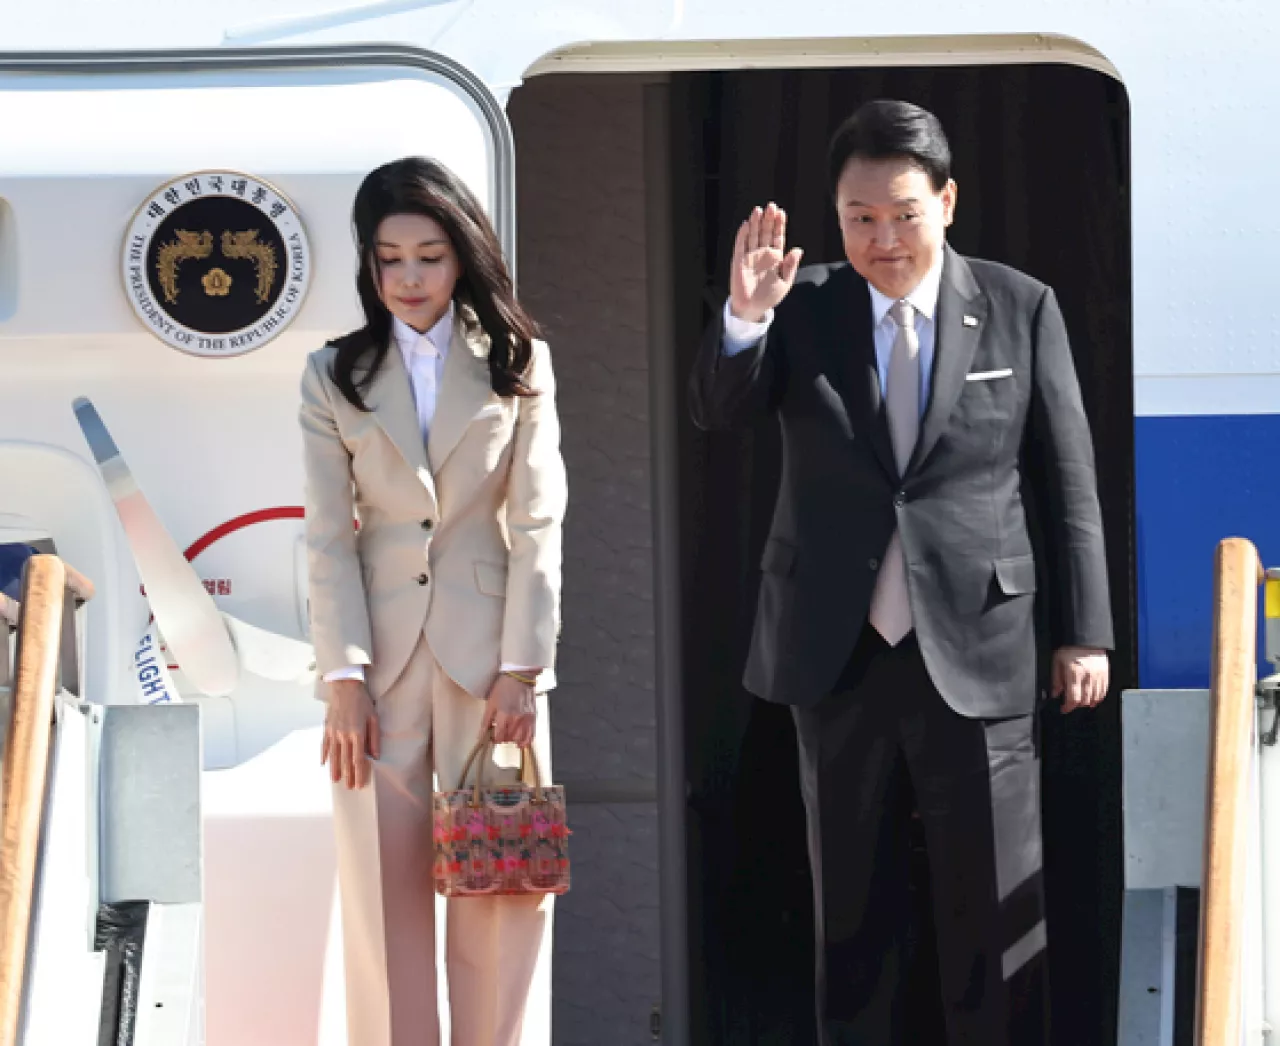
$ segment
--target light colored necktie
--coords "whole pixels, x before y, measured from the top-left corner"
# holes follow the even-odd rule
[[[886,415],[895,459],[900,477],[904,475],[919,434],[920,422],[920,372],[918,336],[915,327],[915,309],[904,300],[892,305],[890,313],[898,328],[891,351],[884,394]],[[891,646],[896,646],[912,628],[912,616],[908,592],[905,561],[898,532],[895,530],[880,567],[872,597],[870,613],[870,623]]]

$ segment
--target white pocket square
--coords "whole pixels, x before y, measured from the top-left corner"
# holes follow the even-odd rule
[[[984,381],[994,380],[1012,376],[1013,372],[1012,368],[1004,368],[1004,369],[976,372],[971,372],[967,374],[965,380],[969,382]]]
[[[492,403],[481,408],[474,416],[472,420],[479,420],[493,416],[500,416],[503,411],[502,404]]]

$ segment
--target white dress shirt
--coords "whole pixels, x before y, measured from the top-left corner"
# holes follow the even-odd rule
[[[915,325],[918,337],[921,387],[919,402],[922,417],[928,403],[936,341],[936,317],[944,255],[940,252],[936,262],[917,287],[903,299],[915,308]],[[892,347],[896,336],[896,325],[889,312],[895,301],[869,285],[872,306],[873,332],[878,374],[882,396],[887,384],[887,374]],[[773,320],[773,309],[757,324],[733,316],[728,299],[724,307],[724,333],[721,350],[727,355],[735,355],[755,344],[764,336]]]
[[[393,335],[402,357],[410,382],[420,427],[425,445],[436,410],[438,391],[451,341],[454,318],[454,307],[451,303],[443,316],[427,333],[421,334],[397,318],[393,318]]]
[[[393,316],[392,327],[394,340],[403,360],[409,379],[423,441],[426,446],[437,405],[439,389],[452,337],[455,311],[452,302],[441,319],[424,335]],[[362,665],[350,665],[326,673],[323,681],[330,682],[345,679],[365,680],[364,669]],[[500,668],[504,671],[531,671],[529,667],[504,664]]]

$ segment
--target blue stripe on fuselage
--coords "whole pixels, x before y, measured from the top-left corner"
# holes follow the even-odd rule
[[[1139,681],[1144,689],[1208,687],[1211,656],[1214,552],[1218,541],[1233,535],[1250,539],[1258,548],[1265,565],[1280,566],[1280,415],[1154,416],[1135,419]],[[1271,671],[1262,661],[1261,632],[1259,638],[1260,673]]]

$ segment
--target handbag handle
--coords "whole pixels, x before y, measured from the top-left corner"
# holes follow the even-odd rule
[[[534,793],[533,803],[540,804],[545,802],[540,769],[533,745],[521,746],[520,776],[523,782],[532,786]],[[463,766],[457,786],[457,790],[464,790],[467,775],[481,752],[491,750],[495,744],[491,732],[486,735],[482,735],[475,744]],[[480,797],[483,786],[484,761],[478,765],[471,803],[472,807],[480,807]]]

